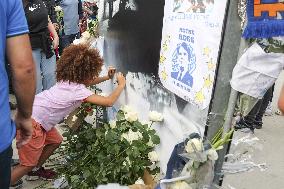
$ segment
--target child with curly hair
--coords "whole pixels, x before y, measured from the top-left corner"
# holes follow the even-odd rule
[[[41,178],[48,180],[54,178],[55,174],[53,171],[45,169],[42,166],[47,159],[52,155],[54,151],[58,148],[62,141],[62,137],[54,126],[79,106],[83,101],[102,106],[112,106],[119,97],[125,86],[125,77],[120,73],[116,74],[118,85],[110,95],[107,97],[96,95],[86,87],[92,85],[111,79],[115,74],[115,68],[109,68],[108,75],[102,77],[98,77],[103,64],[103,60],[96,49],[91,48],[86,44],[81,44],[79,45],[72,45],[65,49],[57,64],[57,83],[51,88],[40,93],[35,97],[32,116],[33,120],[33,129],[32,139],[25,145],[18,150],[20,165],[17,166],[12,170],[11,183],[15,185],[23,176],[27,174],[27,180],[35,180]],[[22,134],[18,131],[17,136],[18,137]]]

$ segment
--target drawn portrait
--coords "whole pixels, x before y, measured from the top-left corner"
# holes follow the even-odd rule
[[[179,44],[178,44],[176,49],[173,54],[172,59],[173,64],[172,67],[171,77],[185,84],[190,87],[192,87],[193,83],[193,79],[192,74],[193,72],[196,68],[196,57],[193,51],[193,49],[188,43],[184,42],[183,42]]]

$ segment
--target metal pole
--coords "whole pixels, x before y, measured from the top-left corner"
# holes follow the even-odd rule
[[[225,132],[229,130],[231,126],[234,110],[236,103],[238,92],[231,89],[230,85],[230,81],[232,74],[233,69],[238,59],[239,53],[238,49],[240,48],[241,31],[240,28],[240,20],[237,13],[238,1],[234,0],[228,0],[228,8],[226,18],[223,38],[222,45],[220,51],[218,68],[214,91],[209,112],[210,112],[210,116],[208,120],[207,125],[206,135],[209,140],[212,139],[217,132],[221,127],[224,127]],[[226,145],[223,150],[219,151],[219,158],[216,162],[215,167],[215,172],[214,183],[218,185],[220,184],[222,178],[220,174],[225,157],[228,149],[228,145]]]

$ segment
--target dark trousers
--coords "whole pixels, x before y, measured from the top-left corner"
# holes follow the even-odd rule
[[[60,41],[59,46],[60,44],[59,51],[60,56],[63,52],[64,48],[68,47],[71,43],[72,44],[75,39],[79,39],[80,35],[79,33],[75,34],[67,35],[63,35],[60,37]]]
[[[0,153],[0,188],[3,189],[9,189],[11,176],[11,160],[13,153],[12,147],[10,146],[4,151]]]
[[[273,96],[274,86],[274,84],[272,87],[268,89],[263,98],[259,100],[247,116],[244,117],[244,121],[248,124],[250,125],[255,124],[262,125],[263,123],[262,118],[263,120],[263,116],[269,103],[270,102],[271,102]]]

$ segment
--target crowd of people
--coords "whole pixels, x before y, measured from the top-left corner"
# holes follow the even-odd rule
[[[121,73],[117,73],[115,68],[109,67],[107,75],[99,77],[103,62],[98,51],[87,44],[72,45],[72,41],[80,37],[80,33],[86,29],[86,18],[96,19],[97,9],[96,5],[86,2],[84,7],[81,0],[1,0],[0,5],[0,102],[0,185],[1,189],[20,188],[22,184],[22,176],[27,175],[27,180],[33,180],[41,178],[48,179],[53,179],[56,173],[43,167],[45,162],[61,144],[63,138],[54,126],[84,102],[105,106],[112,106],[123,91],[126,83],[125,77]],[[249,115],[244,118],[240,124],[249,124],[261,128],[263,115],[273,93],[273,87],[266,92],[264,98],[259,100]],[[174,12],[180,12],[183,3],[189,3],[185,11],[202,13],[209,10],[210,4],[214,4],[214,0],[175,0]],[[117,86],[109,96],[104,97],[94,93],[86,87],[115,78],[117,82]],[[11,112],[9,104],[9,79],[13,85],[13,89],[17,102],[17,109],[14,121],[11,121]],[[16,139],[20,163],[11,169],[11,160],[13,153],[12,142],[16,135]],[[56,17],[55,6],[60,5],[64,14],[63,19],[59,21]],[[278,107],[284,113],[284,86],[280,95]]]

